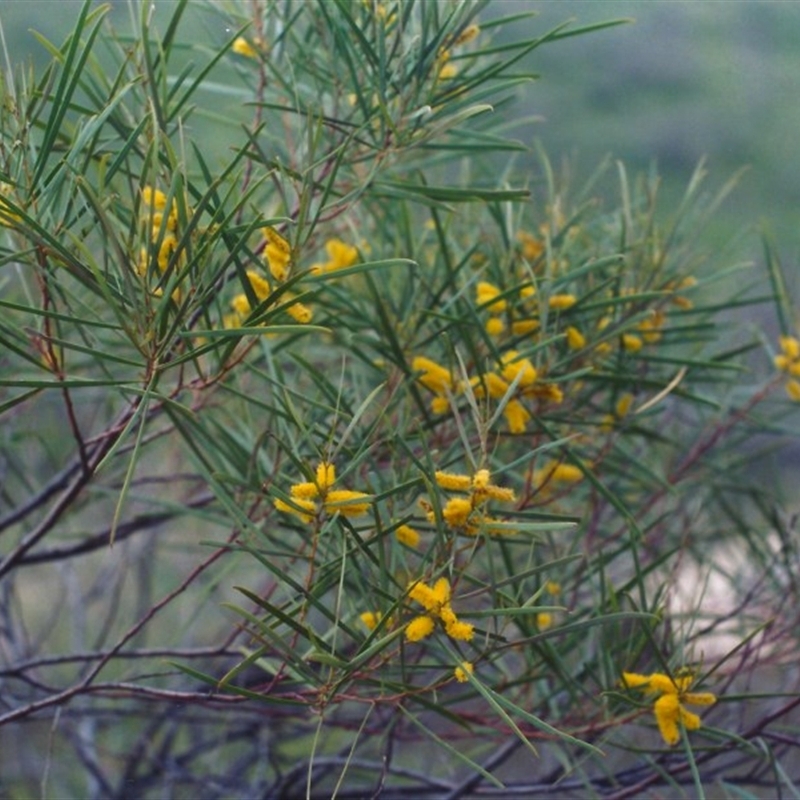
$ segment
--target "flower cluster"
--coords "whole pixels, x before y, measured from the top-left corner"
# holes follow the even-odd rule
[[[792,400],[800,402],[800,360],[800,341],[792,336],[780,336],[779,341],[782,352],[774,357],[774,366],[787,375],[786,392]]]
[[[365,515],[370,507],[371,496],[363,492],[331,488],[337,479],[334,465],[323,461],[318,464],[314,481],[296,483],[291,486],[289,503],[278,498],[273,503],[278,510],[295,515],[306,523],[311,523],[323,510],[329,514],[338,513],[346,517],[353,517]]]
[[[169,200],[165,193],[151,186],[146,186],[142,188],[143,219],[148,231],[149,247],[141,247],[137,272],[143,278],[147,277],[149,265],[154,262],[157,268],[160,281],[171,266],[175,267],[174,257],[178,249],[178,240],[177,236],[179,219],[177,205]],[[176,288],[171,298],[176,301],[180,301],[180,289]],[[157,297],[162,295],[162,290],[159,286],[154,293]]]
[[[325,249],[328,257],[327,261],[315,263],[310,268],[312,273],[317,274],[331,272],[352,266],[357,262],[359,256],[357,248],[337,238],[330,238],[325,245]]]
[[[421,581],[416,581],[410,585],[408,592],[409,598],[423,606],[426,613],[416,617],[407,624],[405,631],[406,641],[417,642],[429,637],[435,629],[437,620],[442,623],[446,634],[452,639],[462,641],[471,641],[474,635],[474,625],[459,620],[451,605],[451,587],[449,581],[443,577],[430,586]]]
[[[264,238],[263,253],[264,262],[273,278],[280,283],[284,282],[290,275],[292,260],[292,251],[288,241],[271,227],[264,227],[261,232]],[[247,294],[243,292],[236,295],[231,301],[232,313],[225,316],[222,322],[227,329],[241,327],[254,309]],[[276,302],[286,303],[285,309],[295,322],[302,324],[308,324],[312,318],[312,311],[301,302],[292,302],[294,296],[288,292],[282,292]],[[246,274],[252,291],[260,305],[274,293],[270,281],[254,270],[248,270]]]
[[[481,531],[490,534],[507,534],[511,532],[505,523],[488,515],[486,511],[488,501],[513,502],[517,499],[513,490],[495,485],[490,480],[490,472],[486,469],[480,469],[472,476],[436,471],[435,478],[438,486],[446,491],[462,493],[467,495],[448,499],[442,509],[442,516],[447,526],[455,531],[474,537]],[[426,501],[420,501],[430,521],[435,521],[435,511]]]
[[[690,675],[672,677],[662,673],[654,673],[647,675],[623,672],[622,683],[627,688],[643,689],[646,693],[659,695],[654,704],[654,713],[661,736],[668,745],[674,746],[680,739],[679,724],[688,730],[697,730],[702,725],[699,716],[685,708],[683,704],[706,706],[716,702],[716,696],[711,693],[700,693],[688,692],[694,678]]]

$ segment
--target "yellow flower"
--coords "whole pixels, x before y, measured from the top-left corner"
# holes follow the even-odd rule
[[[554,294],[556,295],[551,295],[548,301],[548,305],[551,310],[564,310],[568,309],[577,303],[577,298],[571,294]]]
[[[311,266],[312,273],[320,273],[333,271],[351,266],[358,260],[358,250],[353,246],[337,238],[333,238],[326,241],[325,248],[329,257],[327,262],[316,263]]]
[[[643,342],[640,337],[634,334],[625,333],[627,334],[622,334],[622,345],[625,350],[629,352],[638,352],[643,347]]]
[[[437,618],[444,623],[445,631],[451,638],[463,641],[470,641],[474,635],[474,628],[471,624],[462,622],[458,619],[450,604],[451,588],[447,579],[443,577],[438,579],[433,586],[429,586],[421,581],[416,581],[410,585],[408,593],[410,599],[425,607],[427,614],[416,617],[406,626],[406,640],[411,641],[418,641],[430,635],[435,628],[435,622]]]
[[[549,612],[539,612],[536,616],[536,623],[538,628],[543,631],[551,627],[553,623],[553,615]]]
[[[484,469],[478,469],[473,477],[439,471],[435,473],[436,483],[445,490],[468,493],[469,497],[450,498],[442,509],[442,516],[448,527],[455,529],[464,534],[474,536],[483,528],[489,535],[500,532],[509,533],[504,529],[492,529],[490,522],[498,522],[486,516],[483,508],[489,500],[497,500],[501,502],[515,502],[516,496],[512,489],[495,485],[491,481],[490,471]],[[429,520],[433,521],[435,517],[431,508],[427,506]]]
[[[413,528],[407,525],[400,525],[395,531],[395,537],[400,543],[411,548],[417,548],[420,542],[420,534]]]
[[[479,282],[476,287],[476,302],[481,306],[485,306],[491,314],[501,314],[508,308],[505,299],[495,300],[501,294],[501,290],[496,286],[488,282]]]
[[[545,487],[549,484],[570,483],[577,483],[583,479],[584,475],[580,468],[573,464],[548,462],[541,468],[535,471],[533,477],[534,484],[538,487]]]
[[[435,630],[435,623],[433,619],[426,615],[415,617],[407,624],[405,633],[407,641],[412,642],[420,641],[430,635]]]
[[[277,509],[284,512],[294,514],[309,524],[321,508],[331,514],[337,512],[346,517],[358,516],[368,513],[372,497],[362,492],[341,489],[337,490],[330,489],[336,479],[335,466],[327,462],[322,462],[317,466],[314,482],[297,482],[290,487],[290,503],[276,498],[274,504]]]
[[[561,585],[557,581],[549,580],[545,583],[545,588],[548,593],[555,597],[559,596],[561,592]]]
[[[716,696],[711,693],[698,693],[688,692],[694,678],[690,675],[672,677],[661,673],[653,673],[647,676],[634,673],[623,672],[622,684],[628,688],[642,689],[651,694],[659,694],[654,704],[654,712],[659,730],[666,744],[673,746],[680,740],[679,723],[688,730],[700,729],[701,722],[699,716],[685,708],[684,704],[706,706],[716,702]]]
[[[586,345],[586,338],[575,326],[570,326],[566,328],[565,332],[567,339],[567,345],[570,350],[578,350],[583,349]]]
[[[459,665],[455,667],[454,674],[456,680],[461,683],[465,683],[469,680],[469,676],[474,674],[474,665],[468,661],[462,661]]]
[[[505,328],[504,321],[498,317],[490,317],[485,324],[485,331],[491,336],[500,336],[503,332]]]
[[[412,371],[421,374],[417,376],[417,380],[437,396],[432,403],[432,410],[436,413],[443,413],[449,409],[448,394],[458,394],[459,388],[459,383],[455,381],[450,371],[428,358],[421,356],[417,356],[412,360],[411,367]]]
[[[508,424],[509,432],[513,434],[520,434],[526,432],[527,424],[531,420],[531,415],[522,403],[516,399],[511,399],[506,405],[503,412]]]
[[[272,227],[266,227],[262,229],[262,234],[266,240],[263,252],[263,256],[273,277],[280,282],[285,281],[289,274],[291,262],[291,247],[288,241]]]
[[[518,386],[522,388],[527,388],[533,385],[537,378],[537,371],[529,359],[520,357],[516,350],[509,350],[502,357],[501,362],[503,366],[502,375],[504,379],[510,383],[519,378]]]
[[[523,320],[519,320],[512,323],[512,331],[515,336],[523,336],[536,331],[540,326],[538,319],[525,319]]]
[[[371,631],[375,629],[379,623],[383,615],[379,612],[368,611],[361,613],[360,618],[361,622]]]
[[[142,197],[142,202],[147,206],[151,207],[157,211],[162,211],[166,207],[167,199],[165,193],[149,185],[142,187],[141,191]]]
[[[232,52],[241,56],[254,59],[257,58],[258,54],[257,50],[252,46],[248,40],[241,36],[235,39],[232,45]]]

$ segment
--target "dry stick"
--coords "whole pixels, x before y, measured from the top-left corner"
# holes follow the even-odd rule
[[[228,547],[217,549],[205,562],[194,569],[180,585],[147,611],[140,620],[125,633],[115,646],[102,655],[98,663],[80,683],[47,698],[33,702],[0,717],[0,725],[25,717],[42,709],[55,705],[61,705],[77,695],[96,690],[90,685],[111,659],[116,657],[124,645],[129,641],[163,608],[179,595],[204,571],[222,555],[228,552]],[[238,531],[234,531],[229,538],[229,543],[238,535]],[[207,698],[211,695],[201,693],[192,696]],[[163,696],[169,696],[168,692]]]
[[[125,429],[126,424],[142,400],[136,398],[121,416],[120,420],[105,433],[95,450],[88,457],[84,470],[79,473],[66,488],[44,519],[0,562],[0,578],[14,567],[20,560],[22,556],[48,533],[84,487],[88,484],[98,466]]]

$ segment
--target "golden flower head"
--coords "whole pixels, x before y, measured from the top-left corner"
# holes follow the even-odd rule
[[[683,704],[696,705],[710,705],[716,702],[716,696],[711,693],[697,693],[688,691],[694,679],[691,675],[671,676],[661,673],[654,673],[647,675],[623,672],[621,684],[628,688],[642,689],[650,694],[660,695],[655,701],[653,708],[659,730],[664,741],[671,746],[676,745],[680,738],[679,724],[687,730],[697,730],[701,724],[699,716],[685,708]]]

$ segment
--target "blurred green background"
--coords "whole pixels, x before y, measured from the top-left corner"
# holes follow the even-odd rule
[[[556,166],[567,156],[579,184],[606,155],[623,160],[631,172],[655,168],[663,176],[666,198],[678,198],[701,158],[706,158],[712,186],[719,186],[743,166],[748,168],[738,189],[709,229],[707,243],[715,247],[767,220],[790,270],[798,250],[797,214],[800,203],[800,161],[796,149],[800,120],[800,1],[632,0],[492,0],[481,16],[505,16],[523,11],[537,11],[536,17],[512,23],[497,34],[506,42],[534,37],[571,18],[580,25],[616,18],[630,18],[632,23],[538,48],[520,64],[520,70],[541,75],[512,112],[515,116],[541,115],[542,121],[518,127],[514,135],[528,144],[539,138]],[[0,0],[0,17],[11,62],[29,60],[41,66],[47,55],[28,30],[32,28],[59,42],[82,4],[76,0]],[[201,13],[187,21],[195,44],[217,46],[229,35],[215,14]],[[115,0],[111,20],[124,31],[136,5]],[[169,17],[174,0],[156,0],[150,5],[156,17]],[[195,0],[191,10],[211,12],[210,0]],[[749,256],[759,254],[758,237],[752,236],[746,245]],[[534,155],[517,161],[523,170],[536,170]]]

